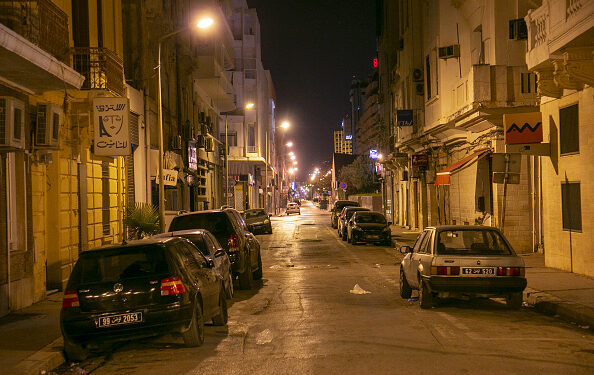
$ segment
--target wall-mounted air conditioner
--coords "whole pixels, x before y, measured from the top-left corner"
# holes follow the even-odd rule
[[[62,118],[62,109],[54,104],[48,103],[46,104],[38,104],[37,107],[36,126],[35,133],[35,145],[38,147],[58,147],[59,143],[59,135]]]
[[[0,147],[6,147],[18,149],[24,149],[25,145],[25,126],[24,117],[25,119],[24,103],[12,97],[0,97]]]
[[[460,56],[460,45],[456,44],[455,44],[443,47],[439,47],[438,52],[439,58],[442,59],[446,59],[458,57]]]
[[[412,77],[413,75],[413,81],[418,82],[422,82],[423,80],[423,71],[420,69],[414,69],[413,72]]]

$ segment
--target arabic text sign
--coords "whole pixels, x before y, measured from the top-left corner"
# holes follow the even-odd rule
[[[405,126],[413,126],[414,123],[413,118],[413,110],[397,110],[397,125],[398,127]]]
[[[131,153],[128,124],[129,106],[128,98],[95,98],[93,101],[94,125],[94,155],[111,156],[128,155]]]
[[[542,117],[541,112],[530,112],[528,113],[524,113],[504,114],[503,118],[505,130],[505,144],[512,144],[541,143],[543,140]]]

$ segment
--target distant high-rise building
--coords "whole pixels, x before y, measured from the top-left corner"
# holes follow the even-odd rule
[[[357,79],[353,76],[349,93],[349,100],[351,104],[351,108],[350,125],[347,130],[345,127],[345,134],[353,136],[353,146],[355,153],[360,153],[359,146],[356,140],[359,129],[359,121],[363,113],[363,105],[366,99],[365,96],[365,92],[368,82]]]
[[[343,154],[347,154],[352,155],[352,135],[345,135],[345,132],[342,130],[334,131],[334,153]]]

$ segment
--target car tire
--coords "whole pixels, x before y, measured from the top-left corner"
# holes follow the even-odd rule
[[[233,270],[229,269],[228,283],[228,287],[226,289],[226,295],[228,299],[234,298],[233,297],[234,293],[233,276],[232,271]]]
[[[253,280],[258,280],[262,279],[263,273],[262,266],[261,253],[259,250],[258,255],[258,268],[257,270],[253,272]]]
[[[89,355],[89,350],[82,345],[73,342],[65,337],[64,338],[64,353],[67,360],[71,362],[80,362],[86,359]]]
[[[409,299],[411,297],[412,293],[412,289],[408,283],[405,276],[401,268],[400,273],[400,294],[401,298],[405,299]]]
[[[420,278],[419,281],[419,304],[422,309],[430,309],[433,305],[433,298],[432,294],[427,286],[425,281]]]
[[[182,333],[184,344],[188,347],[198,347],[202,345],[204,341],[204,318],[201,305],[197,302],[191,319],[189,329]]]
[[[516,293],[512,293],[507,296],[506,297],[506,303],[507,307],[513,310],[518,310],[522,307],[523,301],[523,293],[521,292],[514,292]]]
[[[253,281],[253,277],[250,257],[249,253],[246,258],[246,263],[245,267],[244,272],[239,275],[239,285],[241,289],[246,290],[250,290],[252,287]]]
[[[268,231],[267,229],[268,234],[272,234],[272,228],[271,223],[268,227]]]
[[[228,315],[227,304],[224,291],[224,287],[222,284],[221,289],[221,291],[219,297],[219,314],[218,314],[212,318],[212,321],[213,325],[218,326],[224,326],[227,324],[228,320]]]

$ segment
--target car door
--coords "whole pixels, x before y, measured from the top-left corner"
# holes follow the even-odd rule
[[[250,259],[253,271],[258,267],[258,256],[257,252],[259,248],[259,243],[257,239],[247,228],[245,221],[236,212],[230,211],[235,219],[237,226],[241,236],[243,236],[246,242],[246,250],[248,250],[250,254]]]
[[[419,253],[422,243],[426,240],[428,232],[429,231],[425,230],[419,236],[413,245],[413,249],[412,253],[407,254],[404,263],[405,267],[404,271],[408,282],[412,287],[418,287],[417,276],[418,267],[420,259]]]
[[[196,284],[201,293],[203,300],[203,305],[204,312],[210,316],[218,305],[218,282],[219,282],[214,269],[210,267],[206,259],[192,243],[185,241],[179,244],[180,252],[183,257],[184,266],[193,276]]]

